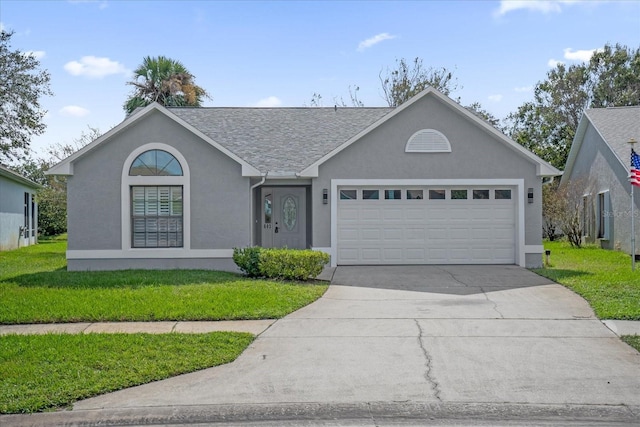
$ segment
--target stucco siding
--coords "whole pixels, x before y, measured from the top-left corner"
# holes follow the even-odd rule
[[[191,249],[228,249],[235,246],[248,245],[250,240],[249,223],[249,179],[241,177],[241,166],[236,162],[159,112],[153,113],[127,127],[118,134],[88,153],[79,161],[74,164],[74,175],[69,178],[68,203],[69,250],[119,250],[123,248],[121,232],[122,203],[129,204],[128,200],[122,200],[122,176],[124,164],[133,150],[150,143],[166,144],[175,148],[184,158],[190,172],[190,199]]]
[[[524,205],[525,223],[525,245],[541,245],[541,179],[536,174],[536,166],[530,161],[460,113],[433,97],[425,97],[391,119],[320,166],[319,175],[313,182],[313,238],[315,247],[330,247],[331,211],[330,204],[321,204],[322,190],[331,188],[331,179],[395,179],[466,180],[470,182],[480,179],[524,179],[524,194],[529,187],[534,189],[534,203]],[[405,146],[410,137],[420,129],[435,129],[447,137],[451,145],[451,153],[405,153]]]
[[[590,199],[591,204],[589,237],[589,241],[597,241],[601,247],[608,249],[618,249],[630,253],[631,249],[630,237],[631,233],[630,204],[630,185],[628,181],[628,168],[624,166],[590,123],[587,128],[579,151],[576,156],[571,175],[566,178],[580,186],[585,186],[583,193],[593,195]],[[611,210],[605,213],[609,219],[611,227],[610,233],[612,238],[608,240],[597,239],[596,223],[597,207],[595,201],[595,195],[609,190]],[[636,219],[640,214],[640,191],[636,190]]]

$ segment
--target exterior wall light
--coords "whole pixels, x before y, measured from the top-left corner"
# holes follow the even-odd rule
[[[322,203],[324,204],[328,204],[328,189],[323,189],[322,196]]]
[[[528,188],[528,203],[530,203],[530,204],[534,202],[534,197],[533,188]]]

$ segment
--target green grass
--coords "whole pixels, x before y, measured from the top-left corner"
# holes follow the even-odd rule
[[[544,242],[545,249],[551,250],[551,267],[534,270],[535,272],[567,287],[573,290],[585,298],[593,308],[597,316],[602,319],[640,320],[640,262],[636,271],[631,271],[631,260],[628,254],[617,251],[604,250],[595,247],[571,248],[567,242]]]
[[[41,411],[68,406],[75,401],[101,394],[233,361],[253,341],[253,335],[244,333],[217,332],[208,334],[133,334],[43,335],[21,336],[14,335],[0,336],[0,413],[21,413]]]
[[[622,336],[621,339],[628,344],[640,352],[640,336],[638,335],[630,335],[632,336],[626,335],[628,336]]]
[[[0,253],[0,299],[2,306],[0,313],[0,324],[69,322],[186,320],[223,320],[279,318],[300,308],[319,298],[327,289],[327,284],[311,283],[306,284],[248,279],[232,273],[198,270],[134,270],[91,272],[67,272],[65,259],[66,239],[60,238],[42,241],[37,245]]]

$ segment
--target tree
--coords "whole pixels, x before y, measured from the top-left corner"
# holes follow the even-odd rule
[[[500,129],[500,120],[492,114],[483,108],[481,104],[476,101],[469,105],[465,107],[465,108],[473,113],[480,118],[484,120],[495,128]]]
[[[100,131],[96,128],[89,127],[87,132],[83,131],[79,137],[67,144],[59,143],[54,144],[47,148],[48,159],[38,159],[28,158],[17,168],[18,172],[35,182],[44,186],[37,192],[38,210],[38,228],[43,235],[57,235],[67,231],[67,214],[66,203],[67,199],[66,186],[66,178],[62,176],[51,176],[44,173],[54,164],[64,159],[91,142],[100,136]]]
[[[26,158],[29,152],[30,137],[42,134],[46,127],[43,121],[46,111],[42,110],[40,104],[40,97],[53,94],[50,89],[50,76],[48,72],[39,69],[40,63],[34,56],[17,50],[10,50],[10,39],[14,33],[1,30],[0,35],[0,118],[0,162],[6,162],[12,160],[22,160]]]
[[[454,77],[452,72],[443,67],[439,68],[425,68],[421,58],[416,57],[410,65],[404,58],[396,61],[396,68],[392,69],[387,68],[384,77],[381,70],[379,76],[382,86],[384,97],[390,107],[396,107],[405,102],[429,86],[433,87],[448,96],[453,92],[458,90],[457,78]]]
[[[559,64],[547,73],[547,79],[535,85],[533,101],[526,102],[507,118],[508,123],[508,131],[513,139],[538,155],[559,169],[563,169],[580,119],[585,109],[596,107],[640,105],[640,49],[632,50],[620,45],[613,47],[607,45],[602,51],[596,52],[588,63],[568,66]]]
[[[200,106],[204,98],[210,98],[209,94],[202,88],[194,83],[195,78],[184,66],[181,62],[163,56],[153,57],[146,56],[141,65],[135,70],[133,80],[127,83],[135,88],[133,93],[124,104],[124,108],[128,114],[138,108],[157,102],[166,106]]]

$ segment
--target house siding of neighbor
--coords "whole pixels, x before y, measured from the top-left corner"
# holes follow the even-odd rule
[[[312,248],[330,253],[332,265],[369,264],[513,264],[538,267],[541,263],[541,178],[560,174],[556,170],[441,93],[429,88],[397,108],[167,108],[154,104],[132,114],[123,123],[51,169],[49,173],[68,175],[69,247],[68,266],[71,270],[137,268],[208,268],[236,270],[231,258],[233,248],[254,245],[269,247]]]
[[[630,147],[627,141],[634,139],[640,142],[640,107],[614,107],[612,108],[590,109],[585,112],[581,120],[576,133],[561,182],[565,184],[573,183],[577,190],[582,191],[583,199],[581,215],[584,242],[600,244],[601,248],[619,250],[631,253],[631,186],[628,180],[630,165]],[[638,233],[638,223],[637,219],[640,215],[640,191],[635,188],[636,241]]]
[[[15,249],[22,246],[27,246],[37,243],[38,212],[36,198],[36,193],[40,186],[8,168],[0,164],[0,251]]]

